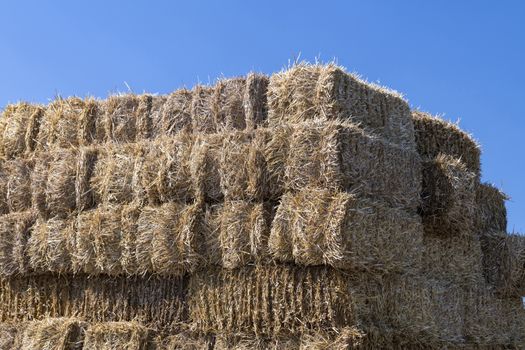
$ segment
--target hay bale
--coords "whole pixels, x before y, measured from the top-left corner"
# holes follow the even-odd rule
[[[52,151],[48,169],[47,181],[45,193],[46,201],[46,213],[52,216],[66,217],[76,209],[76,189],[77,165],[79,156],[77,152],[69,149],[57,149]]]
[[[417,150],[423,158],[430,160],[436,158],[438,155],[443,154],[459,159],[464,163],[468,170],[474,173],[479,177],[481,168],[480,159],[481,150],[476,141],[469,135],[463,131],[456,125],[448,122],[424,112],[414,111],[412,114],[415,132]]]
[[[75,190],[76,202],[76,206],[79,211],[87,210],[93,208],[96,204],[95,194],[90,184],[91,179],[94,173],[99,151],[97,147],[93,146],[81,147],[79,153],[76,172]]]
[[[214,87],[214,92],[212,108],[212,112],[217,130],[215,131],[230,130],[242,130],[246,128],[247,119],[246,118],[244,104],[244,96],[246,83],[246,79],[242,77],[240,78],[236,78],[220,80]]]
[[[106,141],[113,141],[119,143],[133,142],[136,141],[138,133],[138,121],[139,117],[137,115],[140,99],[137,95],[129,94],[124,94],[122,95],[110,96],[104,104],[104,113],[102,123],[104,128],[105,138]]]
[[[88,275],[80,273],[68,275],[52,274],[14,276],[8,279],[0,279],[0,320],[4,321],[8,320],[22,322],[28,320],[37,320],[52,317],[77,317],[88,322],[124,322],[135,321],[140,322],[144,325],[164,332],[176,330],[187,317],[187,312],[185,299],[187,283],[185,278],[168,276],[160,278],[149,274],[145,276],[124,276]]]
[[[20,324],[10,323],[0,323],[0,350],[12,350],[17,348],[15,342],[21,326]]]
[[[169,136],[173,136],[182,131],[190,132],[192,129],[192,99],[193,97],[192,92],[186,89],[179,89],[167,96],[162,113],[161,118],[157,124],[154,120],[153,126],[156,131],[158,136],[166,135]]]
[[[309,122],[294,126],[290,142],[285,172],[285,190],[297,191],[307,186],[317,186],[334,190],[346,190],[352,193],[373,197],[378,197],[396,207],[403,207],[415,211],[420,203],[419,197],[421,178],[421,168],[419,156],[414,152],[394,146],[379,139],[368,135],[358,128],[352,125],[335,122]]]
[[[279,267],[268,266],[255,268],[249,267],[233,270],[203,271],[191,276],[188,295],[189,311],[193,329],[205,334],[210,332],[221,333],[247,333],[264,336],[298,334],[308,330],[328,329],[353,323],[352,305],[347,293],[345,280],[341,274],[336,271],[325,268],[304,268],[283,266]]]
[[[418,266],[422,244],[422,225],[418,215],[389,207],[383,203],[362,199],[344,192],[332,192],[328,190],[315,188],[306,188],[294,194],[288,192],[283,196],[272,225],[269,241],[270,252],[275,259],[282,261],[291,261],[303,265],[328,265],[340,268],[385,271],[402,271]]]
[[[450,237],[441,235],[425,234],[423,240],[422,265],[423,273],[430,277],[437,279],[447,279],[459,285],[470,285],[473,283],[480,283],[483,279],[483,255],[480,241],[478,237],[474,235],[454,236]]]
[[[223,141],[223,135],[219,134],[198,136],[195,141],[192,148],[190,158],[190,171],[193,182],[193,191],[196,199],[208,202],[218,202],[223,200],[223,194],[221,190],[220,164],[221,148]]]
[[[103,148],[99,148],[97,160],[94,168],[93,175],[90,180],[90,184],[93,189],[96,203],[115,204],[123,204],[132,202],[141,191],[136,174],[136,164],[141,158],[141,148],[136,144],[124,144],[120,145],[114,144],[109,144]]]
[[[0,158],[10,159],[27,154],[35,149],[37,135],[39,131],[40,122],[44,113],[44,107],[37,105],[33,105],[26,103],[20,103],[12,105],[8,105],[4,110],[0,119]]]
[[[58,318],[56,319],[50,318],[39,321],[35,321],[27,323],[23,332],[20,344],[20,349],[73,350],[81,350],[86,324],[74,318],[70,319]]]
[[[525,312],[523,305],[522,298],[518,297],[501,299],[496,296],[492,289],[483,284],[465,290],[464,294],[465,306],[464,336],[467,342],[477,344],[499,348],[522,348],[525,344],[525,336],[523,332],[525,325]]]
[[[47,221],[43,219],[38,219],[32,229],[28,242],[27,252],[29,259],[29,264],[32,270],[38,273],[52,272],[61,273],[65,273],[72,272],[71,255],[72,249],[75,243],[75,224],[74,220],[70,219],[65,220],[57,218],[52,218]]]
[[[217,131],[217,127],[215,121],[213,113],[214,95],[214,88],[206,86],[198,85],[192,91],[191,113],[192,127],[192,131],[196,133],[213,133]]]
[[[269,257],[268,246],[268,239],[271,221],[271,214],[269,208],[263,204],[255,204],[244,201],[229,201],[224,204],[220,210],[220,222],[219,237],[218,241],[219,245],[216,249],[220,249],[222,258],[222,266],[226,268],[231,269],[254,263],[258,263],[267,261]]]
[[[31,173],[34,166],[33,160],[21,159],[15,159],[0,163],[0,198],[1,202],[0,207],[2,213],[24,211],[31,208]]]
[[[430,234],[455,235],[461,235],[467,233],[472,232],[475,217],[476,175],[468,170],[461,160],[442,154],[432,160],[423,162],[422,206],[421,211],[426,232]]]
[[[217,347],[215,338],[210,336],[206,337],[200,337],[189,334],[182,332],[177,334],[164,337],[158,337],[155,343],[156,349],[173,350],[178,350],[182,349],[187,350],[216,349]]]
[[[146,207],[142,209],[137,224],[136,250],[137,270],[140,275],[149,272],[153,272],[164,275],[182,275],[187,272],[193,272],[200,262],[200,242],[199,235],[195,228],[198,222],[200,208],[199,204],[188,205],[177,203],[166,203],[159,207]]]
[[[81,124],[84,128],[89,125],[80,122],[86,120],[86,116],[84,111],[86,107],[86,101],[76,97],[64,98],[59,97],[48,106],[43,116],[38,135],[38,150],[49,150],[55,147],[64,148],[77,147],[81,143],[80,130]],[[88,130],[83,130],[83,135],[89,134]],[[91,109],[91,104],[88,105]]]
[[[141,210],[141,205],[137,202],[122,206],[120,221],[122,238],[120,243],[121,251],[121,255],[120,264],[124,273],[130,275],[137,273],[137,265],[138,263],[136,255],[136,242],[138,223],[137,225]]]
[[[100,129],[100,120],[103,113],[100,102],[92,98],[89,98],[84,101],[83,109],[81,113],[78,117],[78,141],[80,146],[86,146],[94,143],[103,141],[103,131],[96,129]]]
[[[222,145],[220,150],[219,167],[220,183],[222,192],[226,200],[252,200],[259,201],[267,199],[269,190],[268,185],[268,172],[264,155],[264,137],[265,131],[256,133],[248,132],[237,132],[224,134]]]
[[[325,65],[312,65],[301,63],[281,72],[271,76],[268,88],[268,119],[270,126],[276,126],[285,123],[296,123],[318,118],[324,120],[345,120],[359,124],[364,128],[371,131],[404,148],[415,149],[414,142],[413,127],[408,104],[399,94],[361,80],[355,76],[348,74],[341,68],[333,64]]]
[[[246,125],[248,129],[253,129],[258,126],[266,124],[268,115],[267,92],[269,82],[269,78],[265,75],[254,73],[250,73],[246,78],[246,88],[245,86],[243,105],[245,110],[246,120]]]
[[[155,129],[161,125],[164,106],[168,97],[166,96],[149,95],[145,94],[139,96],[139,101],[136,112],[137,118],[136,124],[137,130],[137,139],[149,139],[157,137],[159,130]]]
[[[505,205],[505,201],[509,199],[507,195],[502,192],[496,187],[494,185],[486,184],[479,184],[476,189],[476,221],[475,226],[479,235],[489,231],[506,231],[507,227],[507,213]]]
[[[35,213],[29,212],[12,213],[1,216],[0,223],[0,275],[5,276],[9,276],[17,274],[22,274],[27,272],[29,266],[26,249],[28,240],[31,233],[31,229],[35,219]]]
[[[190,170],[190,158],[193,141],[193,135],[186,133],[181,133],[172,137],[163,137],[151,142],[143,144],[143,153],[142,166],[138,171],[138,177],[145,194],[148,203],[153,205],[166,202],[173,201],[187,202],[194,197],[191,171]]]
[[[508,261],[509,267],[507,268],[508,274],[508,280],[506,284],[506,295],[525,296],[525,236],[517,234],[509,234],[506,238],[505,246],[507,246],[509,256]]]
[[[109,323],[105,323],[91,324],[85,333],[84,345],[82,349],[87,350],[111,350],[118,349],[141,350],[146,350],[147,348],[150,330],[135,322],[111,322]]]
[[[122,252],[121,207],[119,206],[103,206],[89,211],[83,212],[78,215],[76,227],[77,229],[75,243],[75,250],[72,259],[74,271],[80,271],[90,274],[100,274],[117,275],[122,273],[122,267],[120,262]]]

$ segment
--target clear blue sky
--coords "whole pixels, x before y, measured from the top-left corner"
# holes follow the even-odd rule
[[[128,84],[133,91],[167,93],[184,85],[191,86],[198,82],[210,82],[221,76],[235,76],[254,70],[269,73],[276,72],[301,53],[303,59],[336,60],[371,81],[379,82],[404,93],[411,105],[455,121],[459,119],[461,127],[474,134],[483,147],[483,180],[495,183],[513,198],[509,203],[509,231],[525,232],[525,147],[522,138],[525,131],[524,105],[525,95],[525,3],[520,1],[386,1],[208,1],[4,1],[0,2],[0,106],[19,100],[45,102],[57,94],[102,97],[113,91],[127,91]]]

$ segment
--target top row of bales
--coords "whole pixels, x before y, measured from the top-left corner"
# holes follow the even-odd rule
[[[260,126],[273,126],[312,120],[345,120],[355,123],[392,143],[411,150],[415,148],[413,126],[408,104],[398,94],[365,82],[334,65],[314,65],[300,64],[290,69],[269,77],[252,73],[245,77],[222,80],[213,86],[197,86],[191,90],[181,89],[167,95],[116,95],[103,100],[72,98],[58,99],[45,106],[22,103],[7,106],[0,121],[0,158],[9,159],[56,147],[65,148],[108,142],[125,143],[177,134],[181,131],[206,134],[232,130],[254,129]]]

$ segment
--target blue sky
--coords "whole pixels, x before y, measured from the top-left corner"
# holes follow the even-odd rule
[[[524,141],[525,121],[522,105],[525,99],[525,3],[518,1],[384,1],[208,1],[180,2],[166,1],[0,1],[0,106],[19,100],[46,102],[56,94],[105,97],[109,92],[123,91],[167,93],[179,87],[214,81],[217,77],[240,75],[252,70],[270,73],[277,71],[299,56],[303,59],[335,60],[369,80],[389,86],[403,93],[412,105],[454,121],[460,120],[460,126],[475,136],[483,148],[483,179],[497,185],[513,198],[509,203],[509,231],[525,232]]]

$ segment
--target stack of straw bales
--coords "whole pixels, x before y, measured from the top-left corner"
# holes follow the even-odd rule
[[[518,298],[525,293],[525,239],[506,233],[505,195],[494,187],[480,183],[480,149],[460,128],[422,112],[412,111],[400,94],[366,82],[334,65],[299,64],[269,77],[253,74],[166,95],[116,95],[105,100],[60,98],[45,106],[22,103],[6,106],[0,125],[0,349],[389,349],[520,348],[525,346],[525,315]]]

